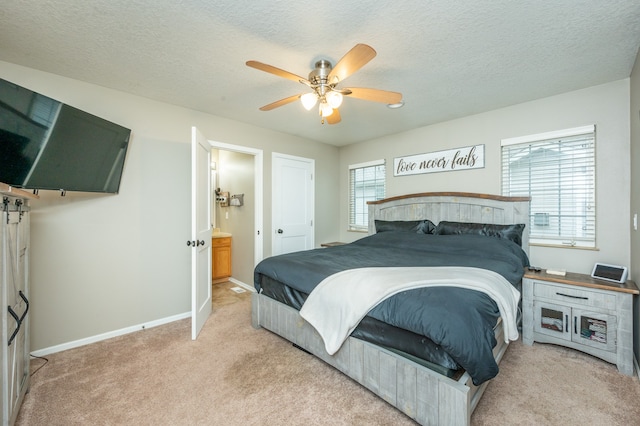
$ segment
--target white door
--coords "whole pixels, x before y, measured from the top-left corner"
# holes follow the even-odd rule
[[[211,194],[210,179],[211,145],[197,129],[193,126],[192,131],[192,236],[188,243],[192,253],[192,339],[196,339],[199,333],[212,311],[211,278],[212,271],[211,240],[212,233],[211,224]]]
[[[273,205],[272,209],[273,219],[273,233],[272,255],[282,254],[297,251],[312,249],[314,245],[314,225],[313,221],[314,205],[314,185],[313,181],[314,167],[314,160],[274,153],[272,158],[273,176]]]

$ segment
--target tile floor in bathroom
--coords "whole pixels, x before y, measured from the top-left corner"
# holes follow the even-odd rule
[[[250,299],[252,292],[229,281],[212,284],[212,303],[214,308],[234,303],[240,301]]]

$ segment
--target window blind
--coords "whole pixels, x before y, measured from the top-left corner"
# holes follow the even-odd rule
[[[61,106],[60,102],[54,100],[50,98],[41,95],[35,94],[32,100],[30,116],[34,121],[47,127],[51,127],[55,120]]]
[[[529,229],[531,243],[577,247],[595,247],[596,230],[595,177],[595,125],[521,138],[502,140],[502,194],[508,196],[531,196],[531,203]]]
[[[368,228],[368,207],[367,202],[385,198],[385,184],[386,172],[384,160],[378,160],[373,162],[351,165],[349,167],[349,230],[366,231]]]

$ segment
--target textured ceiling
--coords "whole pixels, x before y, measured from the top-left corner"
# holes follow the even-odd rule
[[[326,1],[168,0],[22,0],[4,2],[0,10],[0,60],[6,61],[275,130],[339,146],[370,139],[497,108],[629,77],[640,45],[640,0],[567,0],[548,2],[536,0],[473,0],[453,2],[449,0],[397,0],[389,3],[377,0]],[[377,52],[377,57],[339,86],[367,87],[402,92],[406,106],[393,110],[382,104],[347,97],[340,109],[343,121],[336,125],[321,124],[316,110],[305,111],[298,101],[265,113],[258,107],[308,90],[307,86],[244,66],[247,60],[257,60],[305,77],[319,58],[329,59],[334,64],[357,43],[370,44]]]

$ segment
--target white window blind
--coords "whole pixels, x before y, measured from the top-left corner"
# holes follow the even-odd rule
[[[529,230],[531,243],[577,247],[595,247],[596,225],[595,180],[595,126],[587,126],[578,128],[518,138],[502,140],[502,194],[508,196],[531,196],[531,204]]]
[[[351,165],[349,167],[349,230],[366,231],[368,228],[368,208],[367,201],[373,201],[385,198],[385,181],[386,173],[384,160],[378,160],[373,162]]]

